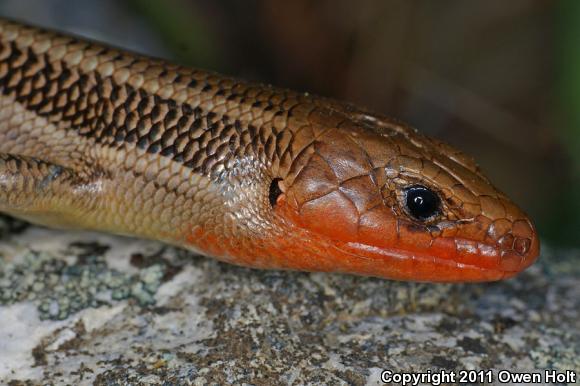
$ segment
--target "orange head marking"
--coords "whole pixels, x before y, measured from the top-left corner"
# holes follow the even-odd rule
[[[473,161],[449,146],[422,136],[411,129],[385,120],[364,116],[367,120],[351,121],[344,127],[325,130],[300,152],[285,175],[276,180],[274,210],[288,229],[300,230],[302,241],[290,236],[284,236],[303,246],[297,257],[280,250],[287,260],[296,260],[296,268],[303,268],[306,259],[308,269],[332,270],[404,280],[433,281],[487,281],[511,277],[533,263],[539,254],[538,236],[533,225],[526,215],[484,177]],[[311,256],[307,252],[309,247],[317,252]]]
[[[220,191],[221,203],[204,226],[203,237],[194,237],[191,242],[200,250],[233,263],[263,268],[333,271],[403,280],[432,281],[488,281],[510,277],[532,264],[538,256],[539,246],[536,230],[527,216],[485,178],[472,160],[447,145],[422,136],[404,125],[354,111],[306,106],[303,114],[297,107],[287,129],[269,134],[262,146],[251,147],[259,153],[237,159],[238,167],[232,167],[219,179],[224,182]]]

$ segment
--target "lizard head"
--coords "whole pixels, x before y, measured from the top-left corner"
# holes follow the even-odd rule
[[[407,126],[383,118],[361,113],[345,120],[341,115],[330,112],[319,127],[316,122],[308,129],[293,134],[294,157],[280,177],[271,180],[269,199],[278,220],[301,238],[286,237],[285,259],[298,262],[292,268],[315,270],[331,270],[403,280],[434,281],[490,281],[511,277],[531,265],[539,255],[539,240],[534,226],[526,214],[490,183],[471,158],[443,143],[423,136]]]

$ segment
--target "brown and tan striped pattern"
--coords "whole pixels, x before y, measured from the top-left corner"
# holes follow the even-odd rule
[[[538,252],[537,236],[531,222],[510,200],[492,186],[470,158],[444,144],[424,137],[409,127],[340,102],[241,81],[201,71],[189,69],[3,20],[0,24],[0,156],[0,210],[47,225],[96,229],[162,240],[236,263],[261,267],[343,271],[397,278],[439,280],[432,267],[453,266],[454,272],[441,272],[440,280],[466,280],[489,279],[511,275],[532,263]],[[414,184],[426,185],[441,197],[441,215],[422,223],[412,218],[404,207],[404,188]],[[360,262],[370,259],[351,249],[362,244],[394,256],[408,255],[410,261],[431,261],[409,273]],[[15,168],[38,179],[19,192]],[[272,201],[272,188],[281,195]]]

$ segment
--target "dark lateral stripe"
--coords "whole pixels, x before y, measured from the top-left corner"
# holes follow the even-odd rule
[[[67,122],[67,129],[74,130],[80,135],[104,145],[116,147],[128,144],[132,144],[153,154],[159,154],[192,169],[197,173],[210,174],[220,165],[227,166],[227,162],[250,152],[258,152],[267,144],[274,142],[278,133],[275,129],[267,130],[250,125],[246,127],[238,120],[231,121],[228,116],[222,116],[210,111],[203,111],[200,107],[177,103],[175,100],[163,98],[126,84],[116,84],[110,77],[102,78],[98,72],[84,73],[77,68],[69,68],[65,62],[51,63],[48,54],[37,55],[30,47],[23,51],[13,41],[1,50],[10,49],[10,55],[0,61],[0,89],[3,94],[14,98],[28,110],[48,119],[51,123]]]

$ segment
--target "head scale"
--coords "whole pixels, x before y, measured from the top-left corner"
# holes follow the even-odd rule
[[[535,228],[527,216],[502,193],[494,188],[471,159],[446,144],[425,137],[404,125],[366,114],[352,115],[347,119],[331,112],[329,122],[342,118],[340,122],[294,133],[294,143],[303,145],[294,149],[295,156],[286,169],[280,167],[271,187],[276,196],[274,202],[271,193],[269,198],[281,226],[298,230],[303,244],[311,243],[316,251],[310,259],[306,250],[300,250],[305,255],[296,257],[300,261],[306,260],[306,269],[325,269],[330,263],[320,255],[334,256],[334,270],[389,278],[432,281],[477,281],[496,280],[513,276],[533,263],[539,252],[539,243]],[[318,259],[321,267],[311,267]]]

